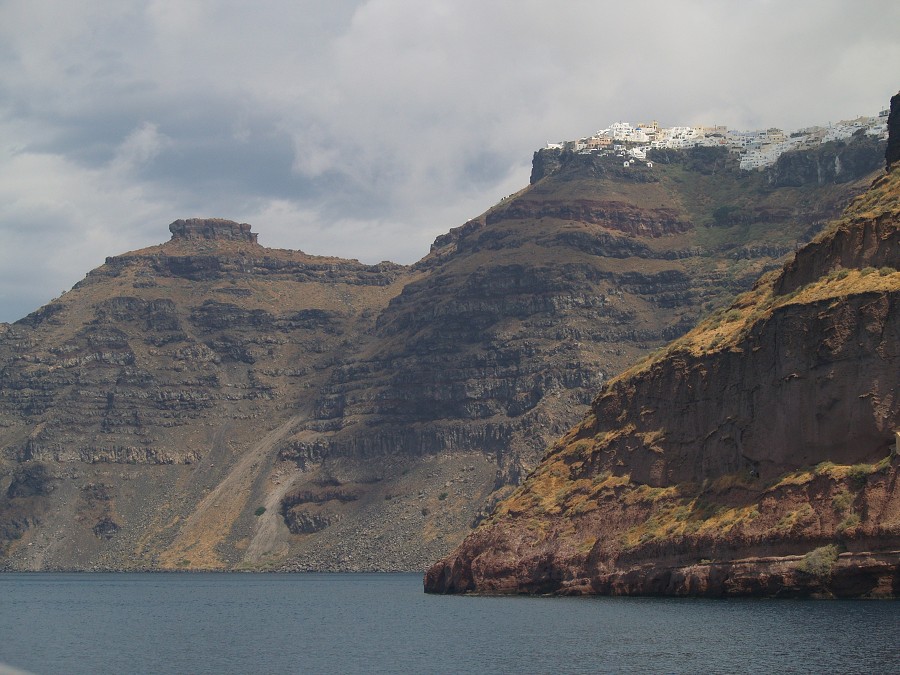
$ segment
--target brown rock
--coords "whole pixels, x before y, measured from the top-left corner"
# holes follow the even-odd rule
[[[229,220],[214,218],[190,218],[192,219],[177,220],[169,225],[173,240],[182,239],[188,240],[195,239],[241,241],[256,244],[258,234],[251,232],[251,225],[244,223],[238,223]]]
[[[624,168],[576,159],[552,168],[533,184],[446,236],[417,265],[373,264],[261,247],[247,225],[214,219],[176,220],[167,243],[111,257],[69,292],[22,320],[0,330],[0,489],[4,492],[19,464],[40,461],[54,477],[52,494],[8,498],[0,510],[9,547],[0,564],[15,569],[143,568],[419,569],[446,552],[537,463],[551,441],[577,422],[607,376],[687,330],[699,317],[750,285],[864,186],[863,182],[781,189],[771,187],[762,174],[743,175],[694,155],[685,164]],[[359,500],[290,503],[298,495],[315,494],[324,485],[355,491]],[[109,511],[79,495],[84,484],[110,485]],[[715,219],[721,206],[733,204],[732,219]],[[107,516],[118,528],[91,529]],[[40,522],[36,514],[45,508],[58,515]]]
[[[553,446],[533,474],[459,548],[427,571],[424,588],[430,592],[689,595],[837,596],[900,597],[900,460],[894,451],[900,420],[900,177],[894,172],[877,180],[826,233],[801,251],[779,276],[765,278],[751,291],[652,358],[626,372],[601,390],[584,422]]]

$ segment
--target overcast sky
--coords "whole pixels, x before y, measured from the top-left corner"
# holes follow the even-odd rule
[[[215,216],[251,223],[263,245],[376,262],[386,259],[409,264],[425,255],[433,239],[528,183],[532,152],[547,142],[584,136],[615,121],[659,120],[662,125],[721,124],[744,129],[777,126],[788,129],[879,112],[900,88],[900,4],[895,0],[737,1],[467,0],[258,0],[254,1],[150,0],[0,0],[0,321],[15,321],[69,288],[106,257],[168,240],[168,223],[180,217]]]

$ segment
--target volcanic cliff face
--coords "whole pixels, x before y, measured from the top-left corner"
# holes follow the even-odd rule
[[[446,552],[537,463],[549,443],[581,418],[593,394],[610,376],[677,335],[741,290],[811,234],[868,180],[776,188],[762,174],[744,175],[723,159],[692,154],[634,170],[582,156],[563,157],[534,184],[437,240],[428,256],[414,266],[372,265],[262,247],[248,225],[213,218],[173,222],[169,243],[110,258],[70,291],[19,322],[0,326],[0,547],[5,567],[19,569],[418,569]]]
[[[685,332],[699,318],[751,284],[814,232],[868,181],[856,179],[844,183],[774,188],[764,174],[748,175],[721,153],[688,152],[684,161],[628,168],[604,158],[543,150],[536,154],[534,184],[436,241],[429,255],[412,268],[420,275],[408,283],[377,319],[373,347],[350,357],[332,375],[317,405],[318,433],[295,438],[291,452],[296,459],[334,454],[371,456],[394,449],[413,454],[427,454],[474,447],[493,455],[500,469],[496,487],[512,483],[535,464],[551,441],[564,431],[602,383],[646,352]],[[883,148],[858,138],[870,155],[872,168],[879,166]]]
[[[315,393],[340,355],[356,349],[374,323],[370,307],[385,306],[409,272],[397,265],[364,266],[356,262],[263,248],[248,225],[213,218],[172,222],[169,243],[112,258],[57,300],[6,329],[0,337],[0,421],[8,479],[0,485],[6,496],[0,518],[18,527],[7,536],[15,566],[35,569],[100,567],[228,567],[239,564],[261,521],[280,519],[280,489],[271,485],[278,442],[314,409]],[[18,475],[42,475],[43,487],[24,494],[16,488]],[[253,518],[255,508],[272,509],[267,518]]]
[[[596,594],[900,596],[900,491],[897,487],[900,446],[900,176],[896,169],[875,181],[824,234],[798,252],[780,274],[766,276],[752,290],[655,355],[610,382],[596,398],[586,419],[552,447],[535,472],[452,554],[435,564],[426,574],[425,587],[430,592],[470,592]]]
[[[900,92],[891,98],[890,105],[890,110],[888,120],[889,134],[886,152],[886,169],[889,173],[900,161]]]

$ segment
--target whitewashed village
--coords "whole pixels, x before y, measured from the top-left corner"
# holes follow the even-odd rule
[[[740,168],[749,171],[759,169],[774,164],[780,155],[788,151],[810,149],[822,144],[848,138],[859,132],[887,140],[887,126],[888,110],[883,110],[876,116],[864,116],[823,126],[813,126],[788,133],[778,128],[750,131],[731,130],[724,126],[689,126],[661,127],[657,121],[642,123],[616,122],[590,136],[578,140],[547,144],[546,149],[562,149],[584,154],[593,154],[620,159],[626,167],[641,162],[652,168],[652,161],[648,161],[647,152],[652,149],[681,149],[697,147],[726,147],[732,152],[740,156]]]

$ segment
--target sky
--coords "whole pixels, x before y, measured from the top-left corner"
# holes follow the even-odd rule
[[[168,240],[168,224],[179,217],[221,217],[251,224],[262,245],[375,262],[411,263],[426,255],[433,240],[528,184],[532,153],[547,143],[585,136],[616,121],[658,120],[662,125],[723,124],[743,130],[776,126],[787,130],[878,113],[900,87],[900,4],[894,0],[745,0],[741,2],[702,0],[427,0],[141,0],[0,0],[0,322],[15,321],[61,294],[108,257]]]

